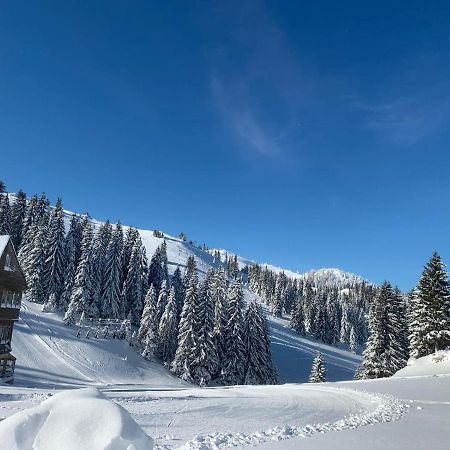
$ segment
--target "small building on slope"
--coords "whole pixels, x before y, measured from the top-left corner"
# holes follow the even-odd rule
[[[27,288],[25,277],[20,267],[16,253],[9,235],[2,235],[0,238],[0,379],[6,382],[12,383],[14,379],[14,372],[16,359],[11,353],[12,350],[11,345],[14,323],[18,320],[21,303],[22,294]]]

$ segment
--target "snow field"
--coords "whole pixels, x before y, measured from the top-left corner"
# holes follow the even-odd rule
[[[97,389],[91,388],[62,392],[49,398],[39,405],[20,412],[0,422],[0,437],[3,448],[10,450],[59,450],[63,448],[67,450],[78,450],[82,449],[97,450],[153,450],[153,442],[131,418],[125,409],[104,397]]]

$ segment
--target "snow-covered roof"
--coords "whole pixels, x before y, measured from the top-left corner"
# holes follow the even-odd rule
[[[10,239],[10,236],[8,235],[0,235],[0,256],[2,255]]]

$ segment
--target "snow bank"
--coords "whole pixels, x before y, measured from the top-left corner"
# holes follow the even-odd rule
[[[411,358],[408,362],[407,366],[396,373],[392,377],[401,377],[424,376],[439,375],[450,374],[450,350],[442,350],[418,359]]]
[[[20,412],[0,422],[0,440],[2,448],[10,450],[78,450],[82,449],[97,450],[153,450],[153,442],[133,420],[125,409],[106,398],[96,388],[86,388],[78,390],[62,392],[46,400],[38,406]]]

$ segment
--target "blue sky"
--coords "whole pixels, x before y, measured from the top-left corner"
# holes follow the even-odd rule
[[[53,201],[60,194],[66,208],[144,228],[158,228],[173,235],[183,230],[191,239],[234,251],[251,258],[300,271],[322,267],[337,267],[363,275],[375,283],[388,279],[407,290],[415,284],[424,264],[435,248],[450,264],[450,148],[450,8],[448,2],[293,2],[287,1],[191,2],[109,1],[3,2],[0,17],[0,144],[4,179],[10,191],[22,188],[29,194],[45,191]]]

